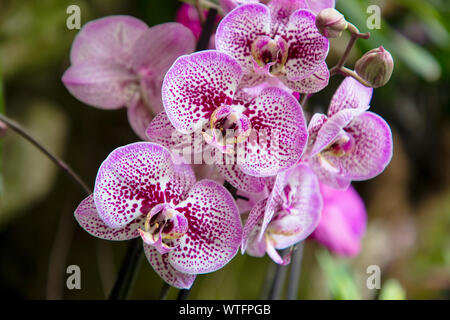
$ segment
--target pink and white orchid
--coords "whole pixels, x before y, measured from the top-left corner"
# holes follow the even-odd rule
[[[329,74],[328,68],[325,62],[329,47],[328,39],[321,35],[315,24],[315,14],[308,9],[309,7],[306,1],[281,0],[272,0],[267,6],[263,4],[250,4],[239,6],[222,19],[218,27],[216,35],[216,49],[230,55],[236,59],[243,68],[244,76],[241,85],[249,87],[256,85],[271,77],[276,77],[293,91],[303,93],[313,93],[322,89],[328,84]]]
[[[242,156],[239,162],[233,162],[245,174],[257,177],[272,176],[293,166],[300,158],[303,153],[307,138],[305,119],[300,105],[293,95],[277,87],[264,88],[256,97],[237,91],[242,75],[242,68],[231,56],[217,51],[207,50],[178,58],[166,74],[162,91],[163,103],[170,123],[179,132],[189,134],[196,131],[201,131],[206,142],[220,151],[217,156],[217,161],[223,164],[223,156]]]
[[[367,215],[363,200],[354,188],[350,186],[345,190],[333,189],[321,183],[320,188],[323,199],[323,206],[321,218],[319,224],[310,237],[327,247],[331,251],[339,255],[351,257],[356,255],[360,252],[361,246],[361,239],[365,233],[367,220]]]
[[[173,158],[172,154],[162,146],[148,142],[139,142],[115,149],[101,165],[96,180],[94,193],[82,201],[75,212],[75,216],[81,227],[94,236],[109,240],[127,240],[141,236],[144,242],[144,251],[149,262],[157,273],[169,284],[178,288],[190,288],[197,274],[213,272],[221,268],[235,256],[242,240],[242,227],[237,206],[232,196],[223,186],[212,180],[202,180],[195,183],[195,177],[191,167]]]
[[[276,249],[285,249],[298,243],[310,235],[318,225],[322,208],[322,198],[320,194],[318,180],[307,164],[302,164],[278,175],[269,197],[258,202],[250,212],[244,228],[243,242],[241,248],[243,253],[246,252],[253,256],[260,257],[267,253],[275,263],[284,264],[290,263],[290,252],[282,258]]]
[[[117,109],[126,106],[128,111],[128,119],[133,129],[140,138],[145,139],[145,130],[154,113],[162,111],[161,88],[164,76],[167,71],[177,57],[194,51],[195,45],[195,38],[191,31],[179,23],[166,23],[149,28],[145,23],[138,19],[128,16],[111,16],[88,22],[80,31],[74,39],[70,56],[71,66],[67,69],[62,78],[63,82],[72,95],[86,104],[103,109]]]
[[[389,125],[379,116],[374,113],[368,111],[373,89],[366,87],[351,77],[347,77],[341,84],[335,93],[331,101],[328,112],[328,117],[322,114],[315,114],[310,121],[308,129],[309,133],[308,149],[305,156],[309,161],[312,168],[322,182],[336,188],[346,189],[352,180],[366,180],[374,177],[381,173],[391,160],[393,150],[392,135]]]

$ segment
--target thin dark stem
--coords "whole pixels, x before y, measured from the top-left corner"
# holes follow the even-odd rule
[[[305,108],[308,96],[308,94],[304,94],[300,97],[299,101],[300,105],[304,108]]]
[[[299,283],[300,279],[302,259],[304,246],[303,242],[302,242],[296,246],[292,255],[291,266],[289,278],[287,298],[289,300],[295,300],[297,299]]]
[[[53,154],[45,147],[29,134],[21,125],[5,116],[0,113],[0,121],[7,125],[8,127],[20,135],[27,140],[36,147],[52,161],[64,171],[75,181],[79,184],[88,195],[92,193],[90,189],[78,175],[63,161]]]
[[[197,43],[196,51],[199,51],[207,49],[215,24],[216,17],[218,12],[217,9],[211,8],[213,9],[209,9],[206,19],[205,23],[204,23],[202,28],[202,32],[199,39]]]
[[[181,289],[178,294],[177,299],[178,300],[187,300],[189,297],[190,293],[190,289]]]
[[[123,300],[127,298],[132,287],[139,268],[138,268],[142,259],[143,254],[142,242],[141,238],[136,238],[131,240],[128,247],[120,269],[119,274],[117,278],[109,298],[111,300]]]
[[[161,300],[165,300],[167,297],[170,290],[171,286],[165,282],[164,281],[160,291],[158,299]]]
[[[271,300],[279,300],[281,295],[281,291],[282,291],[286,276],[287,268],[287,266],[285,266],[277,264],[276,267],[274,276],[272,281],[272,285],[269,294],[268,299]]]
[[[230,193],[232,195],[234,199],[237,199],[238,197],[236,193],[237,193],[237,189],[231,185],[228,181],[225,181],[223,185]]]

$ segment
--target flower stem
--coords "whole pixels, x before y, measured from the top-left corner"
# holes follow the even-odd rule
[[[287,268],[287,266],[285,266],[277,264],[276,267],[274,276],[272,282],[272,284],[268,297],[269,300],[279,300],[281,295],[281,291],[282,291],[286,276]]]
[[[134,239],[130,241],[117,278],[109,298],[109,300],[123,300],[127,298],[132,287],[137,274],[138,268],[142,260],[142,256],[143,250],[141,237]]]
[[[288,287],[287,300],[297,300],[298,289],[301,271],[301,267],[303,254],[304,245],[303,241],[296,246],[296,247],[293,253],[291,263]]]
[[[190,293],[190,289],[181,289],[178,294],[177,299],[178,300],[187,300],[189,297]]]
[[[171,287],[170,285],[165,282],[163,282],[158,299],[161,300],[165,300],[167,298],[169,291]]]
[[[216,17],[218,12],[217,9],[212,8],[208,10],[208,14],[207,15],[206,20],[202,27],[202,31],[196,46],[196,51],[199,51],[207,49],[215,24]]]
[[[51,160],[71,177],[78,185],[82,187],[85,192],[89,195],[93,192],[90,189],[86,184],[67,164],[52,153],[45,147],[40,143],[18,123],[1,114],[0,115],[0,121],[7,125],[11,129],[27,140],[37,148]]]

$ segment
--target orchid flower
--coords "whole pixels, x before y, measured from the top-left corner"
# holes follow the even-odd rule
[[[328,117],[322,114],[315,114],[310,121],[308,129],[309,133],[308,149],[306,155],[312,168],[318,176],[320,181],[334,188],[346,189],[352,180],[366,180],[374,177],[381,173],[391,160],[393,150],[392,135],[389,125],[379,116],[374,113],[368,111],[373,89],[366,87],[351,77],[347,77],[341,84],[332,98],[328,112]]]
[[[236,90],[242,77],[242,68],[230,55],[212,50],[207,50],[178,58],[166,74],[162,91],[163,103],[170,123],[179,132],[189,134],[197,131],[201,132],[207,144],[214,146],[218,153],[216,161],[226,166],[223,157],[237,157],[238,161],[233,160],[231,166],[236,165],[244,174],[259,177],[272,176],[293,166],[300,158],[304,150],[307,137],[305,121],[301,107],[292,94],[276,87],[265,88],[255,97]],[[225,131],[226,137],[222,136]]]
[[[326,8],[335,8],[335,0],[284,0],[285,7],[291,3],[295,5],[299,8],[305,9],[309,9],[317,15],[320,11]],[[225,12],[228,13],[234,9],[238,6],[246,4],[259,3],[267,4],[271,0],[219,0],[220,5]],[[283,2],[279,0],[272,0],[272,2],[279,2],[282,6]]]
[[[262,4],[250,4],[239,6],[222,19],[216,33],[216,49],[230,55],[236,59],[244,70],[244,74],[241,86],[250,87],[258,84],[272,77],[276,77],[293,91],[303,93],[313,93],[322,89],[328,84],[329,74],[328,68],[325,62],[329,47],[329,42],[327,38],[321,35],[315,24],[315,14],[310,11],[306,1],[282,0],[273,0],[267,6]]]
[[[123,107],[127,107],[129,123],[139,137],[145,139],[145,130],[154,113],[162,111],[161,88],[164,75],[177,57],[194,51],[195,45],[195,38],[190,30],[178,23],[166,23],[149,28],[144,22],[129,16],[112,16],[88,22],[80,31],[75,38],[72,47],[70,57],[71,65],[64,74],[62,80],[69,92],[79,100],[89,105],[103,109],[117,109]]]
[[[262,257],[266,252],[274,262],[284,265],[290,262],[290,252],[283,257],[276,250],[285,249],[298,243],[310,235],[318,225],[322,208],[322,201],[317,178],[307,164],[301,163],[296,167],[278,175],[271,194],[268,198],[259,201],[250,212],[244,228],[243,242],[241,247],[242,253],[246,252],[253,256]]]
[[[177,288],[190,288],[197,274],[212,272],[221,268],[235,256],[242,239],[242,227],[237,206],[230,193],[221,185],[211,180],[202,180],[196,183],[194,174],[190,166],[174,159],[172,154],[162,146],[148,142],[139,142],[115,149],[100,166],[96,180],[94,193],[82,201],[74,213],[79,225],[93,236],[109,240],[127,240],[141,236],[144,243],[144,250],[148,261],[165,282]]]
[[[323,199],[323,206],[321,218],[319,224],[310,237],[327,247],[331,251],[339,255],[346,256],[354,256],[358,254],[361,248],[361,239],[365,232],[367,220],[367,215],[363,201],[355,189],[351,186],[345,190],[340,190],[331,188],[321,183],[320,188]]]

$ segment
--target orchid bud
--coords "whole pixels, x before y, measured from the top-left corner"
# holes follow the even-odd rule
[[[376,88],[383,86],[388,82],[392,74],[393,70],[394,63],[391,54],[381,46],[367,52],[357,61],[355,65],[355,72],[371,85],[371,87]]]
[[[319,13],[316,17],[316,25],[322,35],[328,38],[335,38],[340,37],[343,31],[347,29],[348,23],[340,12],[335,9],[331,8],[326,8]]]

